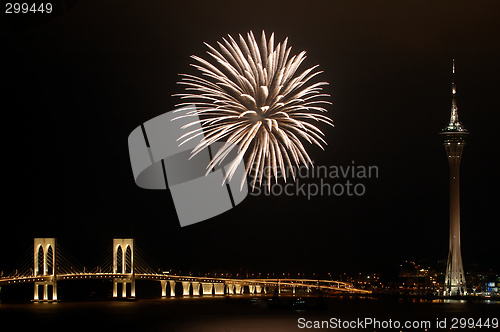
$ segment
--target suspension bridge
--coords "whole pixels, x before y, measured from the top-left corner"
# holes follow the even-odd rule
[[[225,295],[275,293],[288,292],[294,294],[299,290],[309,292],[315,290],[335,292],[358,293],[370,293],[370,291],[356,288],[350,283],[346,282],[329,280],[299,279],[254,279],[216,278],[173,275],[156,272],[144,259],[137,249],[133,238],[121,238],[113,239],[112,250],[104,255],[103,260],[94,267],[88,270],[69,256],[56,242],[56,238],[35,238],[33,249],[25,259],[20,268],[7,275],[0,275],[0,292],[2,287],[30,283],[34,283],[33,301],[49,302],[58,300],[58,281],[92,279],[111,280],[113,285],[112,294],[113,298],[135,298],[136,294],[135,287],[136,280],[159,281],[162,297],[181,295],[176,292],[176,284],[182,284],[182,296],[202,296]]]

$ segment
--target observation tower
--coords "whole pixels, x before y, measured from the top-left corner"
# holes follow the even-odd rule
[[[466,137],[469,133],[458,120],[458,110],[456,98],[455,71],[455,60],[453,59],[452,73],[453,77],[452,82],[452,101],[450,121],[447,127],[443,129],[441,133],[450,167],[450,224],[449,247],[449,253],[445,278],[444,295],[453,296],[457,296],[466,295],[466,284],[461,255],[460,234],[460,216],[459,173],[460,163]]]

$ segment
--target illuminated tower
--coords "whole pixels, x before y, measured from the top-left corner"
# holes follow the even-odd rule
[[[451,115],[449,124],[440,134],[442,135],[449,163],[450,171],[450,221],[449,252],[445,280],[445,295],[457,296],[458,295],[466,295],[466,284],[461,255],[460,236],[460,209],[459,186],[459,170],[462,152],[465,144],[465,137],[469,134],[458,119],[458,109],[456,99],[455,70],[455,62],[453,58],[453,67],[452,71],[453,75],[452,86],[452,100]]]

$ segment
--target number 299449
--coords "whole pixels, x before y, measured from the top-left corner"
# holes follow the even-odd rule
[[[42,13],[49,14],[53,11],[52,3],[6,3],[5,10],[5,14],[40,14]]]

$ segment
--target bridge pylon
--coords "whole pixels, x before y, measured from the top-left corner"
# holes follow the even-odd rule
[[[130,297],[135,298],[135,282],[134,259],[134,238],[115,238],[113,241],[113,274],[120,275],[113,278],[113,297],[118,298],[118,284],[122,284],[122,298],[127,298],[127,284],[130,284]]]
[[[56,262],[56,238],[34,238],[34,260],[33,277],[37,278],[42,277],[43,281],[34,281],[34,301],[57,301],[57,280],[56,273],[57,269]],[[52,287],[52,297],[49,299],[49,286]],[[40,286],[43,286],[43,294],[40,298]]]

